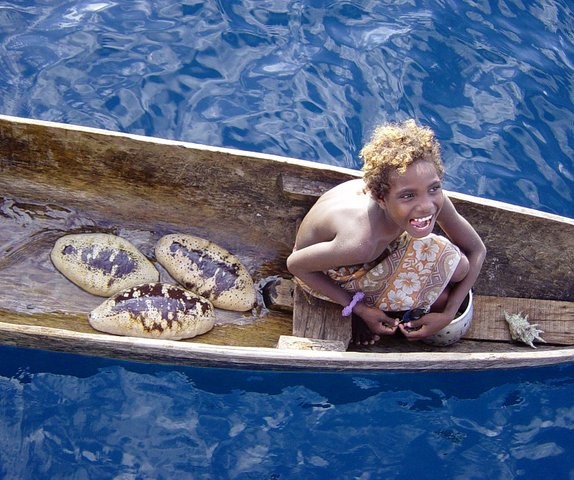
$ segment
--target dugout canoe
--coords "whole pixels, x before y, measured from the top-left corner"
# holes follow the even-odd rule
[[[109,232],[128,238],[152,261],[154,243],[165,233],[189,233],[212,240],[238,256],[262,291],[270,285],[290,285],[285,262],[293,244],[297,224],[321,192],[341,182],[359,176],[361,172],[282,157],[5,116],[0,116],[0,344],[161,363],[247,368],[333,370],[447,370],[505,368],[549,365],[574,361],[574,220],[507,204],[448,192],[459,211],[474,225],[488,247],[488,256],[475,289],[475,313],[472,327],[462,340],[451,347],[434,347],[398,338],[386,339],[378,345],[341,351],[319,351],[275,348],[280,337],[292,335],[292,315],[289,304],[289,289],[282,292],[287,301],[243,313],[216,311],[216,327],[208,333],[186,341],[158,340],[108,335],[90,328],[87,314],[103,300],[76,287],[55,270],[48,255],[56,239],[65,234],[81,232]],[[536,349],[511,341],[503,312],[528,314],[530,322],[538,324],[547,343],[536,344]],[[265,297],[274,303],[281,294]]]

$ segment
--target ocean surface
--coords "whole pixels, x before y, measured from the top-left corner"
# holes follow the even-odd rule
[[[311,373],[276,372],[167,367],[0,347],[0,478],[7,479],[275,479],[516,479],[567,479],[574,477],[573,447],[574,443],[574,365],[492,372]]]
[[[570,0],[425,0],[360,1],[322,0],[185,0],[110,0],[50,1],[8,0],[0,4],[0,113],[283,155],[358,169],[358,152],[378,123],[412,118],[433,128],[441,142],[448,171],[446,187],[455,190],[574,217],[574,89],[574,14]]]
[[[422,1],[152,0],[7,1],[0,3],[0,113],[294,157],[339,166],[360,168],[357,154],[377,123],[413,118],[434,129],[442,145],[448,189],[574,217],[574,11],[568,0],[448,0]],[[363,479],[574,479],[574,366],[490,372],[388,373],[294,373],[168,367],[0,347],[0,479],[9,479]]]

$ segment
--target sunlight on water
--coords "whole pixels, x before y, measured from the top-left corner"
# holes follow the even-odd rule
[[[435,0],[431,1],[331,0],[142,0],[37,2],[9,0],[0,5],[0,113],[296,157],[359,169],[358,152],[376,123],[412,117],[433,128],[441,141],[448,172],[446,188],[574,217],[574,111],[572,91],[574,64],[574,16],[568,0]],[[571,366],[503,372],[340,374],[308,374],[190,369],[131,364],[0,347],[0,478],[233,479],[380,479],[443,478],[462,479],[574,478],[572,451],[574,373]],[[73,226],[82,222],[71,212],[3,202],[0,215],[21,218],[22,230],[0,233],[5,249],[0,264],[9,269],[15,259],[52,240],[55,220],[65,218]],[[41,217],[43,229],[31,235],[23,226],[30,215]],[[25,299],[12,299],[26,309]]]
[[[574,379],[572,368],[532,369],[527,376],[524,372],[402,373],[305,374],[162,367],[21,350],[30,366],[17,369],[18,358],[12,358],[0,371],[0,475],[5,479],[28,478],[357,478],[369,479],[386,478],[544,478],[545,470],[551,470],[555,478],[568,478],[573,466],[570,456],[574,411],[570,401]],[[17,351],[3,346],[2,355],[13,357]]]
[[[164,0],[132,0],[124,2],[61,2],[57,7],[12,0],[0,8],[0,90],[0,112],[11,114],[303,158],[329,164],[359,168],[358,152],[376,123],[413,117],[433,127],[441,140],[448,169],[447,187],[458,191],[503,200],[570,216],[574,215],[574,175],[572,82],[574,17],[567,1],[525,2],[520,0],[423,2],[337,1],[188,1],[182,5]]]

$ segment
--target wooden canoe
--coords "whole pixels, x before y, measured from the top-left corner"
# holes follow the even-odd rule
[[[246,368],[337,370],[372,370],[483,369],[547,365],[574,361],[574,220],[497,202],[449,192],[459,211],[474,225],[488,247],[488,256],[475,290],[475,311],[473,325],[463,340],[449,347],[434,347],[393,337],[384,340],[378,345],[341,351],[276,349],[279,337],[292,335],[293,325],[288,299],[280,309],[257,308],[246,314],[218,310],[216,327],[207,334],[185,341],[158,340],[107,335],[90,328],[86,315],[103,300],[79,289],[55,270],[48,255],[56,239],[69,232],[112,232],[133,241],[146,256],[153,259],[153,246],[160,236],[174,232],[189,233],[210,239],[238,256],[261,287],[283,278],[278,284],[290,285],[285,262],[293,244],[297,224],[322,191],[361,174],[356,171],[287,158],[24,119],[0,116],[0,344],[152,362]],[[503,312],[528,314],[530,322],[538,324],[547,343],[538,343],[536,349],[512,342]]]

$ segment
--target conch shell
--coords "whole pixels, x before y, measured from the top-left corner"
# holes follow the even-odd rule
[[[509,326],[511,336],[514,341],[521,341],[533,348],[536,348],[533,342],[535,340],[546,343],[546,341],[540,337],[540,334],[545,332],[537,328],[539,324],[530,324],[528,321],[528,315],[523,315],[522,313],[514,314],[510,314],[504,311],[505,318]]]

